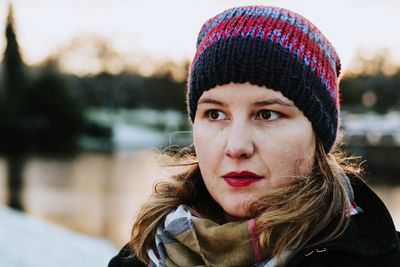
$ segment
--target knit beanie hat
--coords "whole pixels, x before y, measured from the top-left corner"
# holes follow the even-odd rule
[[[331,149],[335,141],[337,131],[340,105],[338,87],[338,77],[340,73],[340,60],[334,48],[323,34],[309,21],[300,15],[285,9],[267,6],[246,6],[229,9],[206,21],[199,32],[196,53],[189,68],[187,102],[190,119],[194,122],[197,107],[197,103],[203,92],[216,86],[232,83],[249,83],[279,91],[296,105],[312,123],[315,133],[323,143],[326,153]]]

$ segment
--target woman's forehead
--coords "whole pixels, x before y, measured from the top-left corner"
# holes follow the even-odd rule
[[[227,102],[240,100],[242,101],[261,102],[265,101],[278,102],[278,104],[285,104],[289,106],[294,105],[292,101],[284,96],[283,96],[281,92],[268,88],[264,86],[259,86],[248,83],[238,84],[240,83],[229,83],[231,84],[218,85],[215,87],[204,92],[200,98],[198,103],[205,102],[208,100],[217,100],[221,102]]]

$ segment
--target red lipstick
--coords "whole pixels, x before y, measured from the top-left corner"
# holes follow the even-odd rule
[[[238,187],[242,187],[247,186],[251,184],[260,180],[261,179],[265,177],[261,176],[260,176],[250,171],[242,171],[238,172],[231,172],[227,173],[222,176],[227,183],[231,186]]]

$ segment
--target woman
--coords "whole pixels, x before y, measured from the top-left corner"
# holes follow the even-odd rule
[[[110,262],[109,266],[307,266],[400,266],[400,243],[390,215],[382,202],[359,177],[360,166],[339,152],[339,100],[338,79],[340,72],[340,60],[335,50],[323,34],[310,22],[296,13],[280,8],[264,6],[248,6],[230,9],[206,21],[198,35],[197,50],[189,70],[187,102],[189,114],[193,124],[193,134],[196,157],[187,170],[165,182],[157,184],[151,197],[143,206],[133,227],[131,242]]]

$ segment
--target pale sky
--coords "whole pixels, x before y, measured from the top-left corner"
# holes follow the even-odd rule
[[[30,64],[37,64],[70,40],[75,37],[89,35],[101,35],[111,40],[115,48],[124,55],[134,55],[147,53],[156,58],[163,58],[168,57],[174,59],[190,58],[194,55],[196,38],[202,24],[205,20],[230,7],[244,5],[260,4],[280,6],[296,11],[310,20],[330,39],[342,59],[343,68],[346,69],[357,49],[363,49],[370,52],[383,48],[388,48],[394,60],[400,63],[400,36],[398,28],[400,24],[400,1],[394,0],[301,0],[271,1],[241,0],[56,0],[14,0],[14,12],[18,39],[26,62]],[[4,27],[8,0],[0,0],[0,50],[4,51]]]

